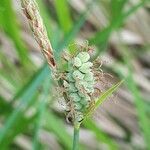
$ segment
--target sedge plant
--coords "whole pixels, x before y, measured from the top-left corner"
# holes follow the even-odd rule
[[[65,51],[63,56],[62,65],[57,64],[55,60],[52,47],[49,38],[48,40],[47,32],[45,27],[41,15],[40,17],[39,9],[35,0],[21,0],[22,9],[26,17],[27,18],[35,39],[41,48],[41,50],[45,57],[53,73],[53,77],[57,82],[58,87],[62,90],[62,93],[66,103],[65,112],[66,110],[66,117],[67,121],[72,123],[74,127],[73,145],[72,148],[74,150],[79,150],[79,130],[82,122],[109,96],[114,92],[121,83],[120,82],[110,88],[106,92],[102,93],[100,88],[96,86],[96,83],[99,83],[104,75],[103,71],[101,69],[101,63],[98,58],[93,62],[91,58],[93,54],[93,49],[89,48],[88,44],[85,46],[79,46],[75,53],[70,53]]]

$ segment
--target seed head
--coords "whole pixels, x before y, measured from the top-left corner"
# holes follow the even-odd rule
[[[93,63],[89,61],[90,59],[90,54],[89,56],[88,52],[80,52],[74,57],[69,60],[68,59],[68,64],[69,68],[68,72],[66,75],[66,81],[63,82],[64,86],[66,89],[66,95],[67,95],[69,100],[69,104],[72,103],[73,108],[72,108],[74,113],[72,118],[75,119],[72,121],[80,121],[83,119],[88,107],[89,107],[90,102],[92,101],[91,96],[94,91],[94,75],[92,71],[92,69]],[[71,108],[70,109],[71,111]],[[69,116],[70,118],[70,115]]]

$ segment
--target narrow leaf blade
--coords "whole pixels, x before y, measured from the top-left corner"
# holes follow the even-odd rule
[[[113,94],[113,91],[114,93],[123,82],[123,80],[114,85],[101,95],[99,99],[97,101],[95,105],[95,109],[101,105],[107,98]]]
[[[86,117],[90,115],[93,111],[101,105],[107,98],[113,94],[113,91],[114,93],[123,82],[125,80],[121,80],[121,81],[114,85],[102,94],[98,99],[95,104],[92,108],[93,109],[90,109],[86,115]]]

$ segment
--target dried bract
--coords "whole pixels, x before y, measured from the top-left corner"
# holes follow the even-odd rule
[[[30,27],[33,33],[35,39],[41,48],[44,55],[48,63],[52,69],[55,69],[56,67],[55,58],[54,60],[53,50],[49,40],[47,34],[45,27],[43,23],[43,21],[40,15],[38,7],[35,1],[36,0],[21,0],[21,4],[23,9],[23,11],[28,20]]]

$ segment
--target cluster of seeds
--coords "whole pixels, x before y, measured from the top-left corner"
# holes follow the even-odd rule
[[[88,108],[91,101],[91,95],[93,94],[94,90],[94,75],[93,75],[91,67],[93,66],[93,63],[89,61],[90,59],[90,54],[89,56],[88,52],[80,52],[77,56],[68,61],[69,68],[69,72],[67,74],[66,79],[64,82],[64,87],[65,87],[67,92],[67,96],[70,102],[72,103],[74,111],[75,111],[74,118],[74,119],[78,121],[82,120],[87,109]],[[69,106],[68,108],[70,109]]]

